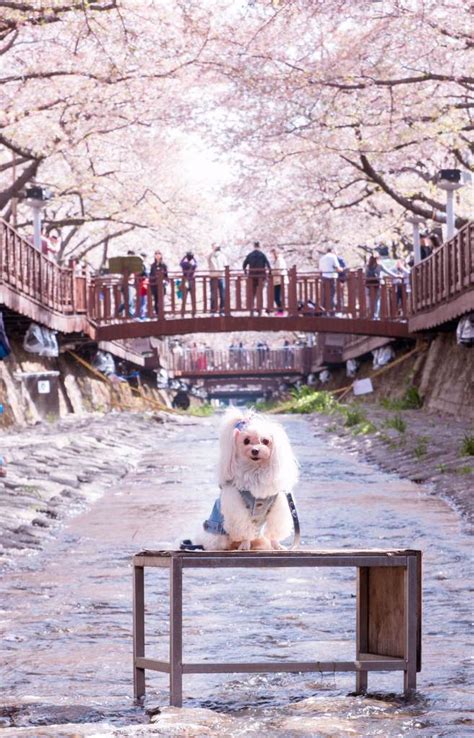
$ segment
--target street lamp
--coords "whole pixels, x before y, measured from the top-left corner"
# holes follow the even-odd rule
[[[34,245],[37,250],[41,251],[41,222],[42,224],[41,212],[52,197],[51,191],[43,187],[37,185],[33,185],[25,190],[25,198],[28,205],[32,208],[34,233]]]
[[[447,236],[447,240],[449,240],[454,236],[455,232],[454,196],[454,192],[463,186],[461,170],[455,169],[445,169],[439,171],[437,178],[437,183],[439,188],[445,190],[447,195],[446,212]]]
[[[423,217],[414,214],[407,218],[407,222],[411,223],[413,227],[413,237],[414,259],[414,263],[416,264],[420,263],[421,259],[420,236],[420,225],[426,221]]]

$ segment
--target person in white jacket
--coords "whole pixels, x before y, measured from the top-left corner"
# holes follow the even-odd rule
[[[225,278],[224,280],[225,269],[228,265],[228,260],[226,256],[222,251],[220,246],[214,243],[210,252],[207,258],[210,276],[210,307],[211,313],[217,313],[217,299],[219,296],[219,312],[223,316],[225,308]]]
[[[287,284],[288,271],[284,257],[281,251],[274,246],[271,250],[271,257],[270,261],[273,278],[274,297],[274,301],[277,308],[276,315],[283,315],[282,290],[282,286]]]

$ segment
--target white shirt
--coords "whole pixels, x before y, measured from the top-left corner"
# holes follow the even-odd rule
[[[336,278],[338,274],[339,264],[337,257],[334,253],[328,252],[320,258],[319,263],[319,270],[322,274],[323,277],[332,278]]]
[[[283,280],[286,284],[288,273],[286,263],[283,254],[278,254],[276,258],[272,257],[271,263],[273,278],[273,285],[281,285]]]
[[[222,277],[226,266],[228,265],[228,260],[225,254],[220,250],[211,253],[208,257],[208,261],[209,269],[211,276],[216,277]]]

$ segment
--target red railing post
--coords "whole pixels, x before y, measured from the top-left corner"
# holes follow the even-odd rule
[[[297,303],[297,266],[292,266],[289,271],[288,294],[288,316],[295,316],[298,314]]]
[[[224,275],[224,309],[226,317],[231,315],[231,291],[230,268],[226,265]]]

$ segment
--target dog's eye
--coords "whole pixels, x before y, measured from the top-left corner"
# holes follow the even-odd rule
[[[250,444],[250,440],[247,436],[244,440],[244,445],[248,445]]]
[[[268,445],[270,444],[270,440],[265,438],[261,440],[263,445]]]

